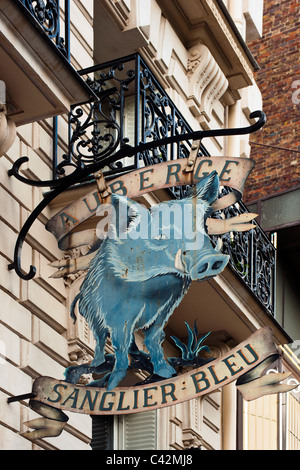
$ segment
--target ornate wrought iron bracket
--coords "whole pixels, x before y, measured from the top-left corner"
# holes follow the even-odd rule
[[[8,172],[8,176],[13,176],[22,182],[32,186],[53,188],[44,197],[44,198],[36,207],[27,219],[20,232],[17,239],[14,252],[14,259],[13,263],[9,264],[8,269],[16,272],[19,277],[25,280],[31,280],[35,275],[36,271],[35,267],[31,265],[28,274],[21,269],[21,253],[23,243],[30,228],[41,212],[60,194],[72,186],[81,182],[91,175],[93,175],[106,166],[122,159],[128,157],[153,149],[168,145],[185,141],[202,141],[203,138],[211,137],[241,135],[251,134],[262,128],[266,121],[266,115],[261,111],[256,111],[250,114],[250,119],[259,119],[252,125],[242,128],[203,130],[175,135],[147,142],[141,143],[134,147],[123,143],[119,150],[113,148],[104,156],[100,159],[92,159],[88,162],[84,162],[79,159],[74,163],[68,163],[76,168],[72,173],[55,180],[40,181],[34,180],[30,180],[21,175],[20,171],[22,164],[29,161],[28,157],[22,157],[17,160]]]

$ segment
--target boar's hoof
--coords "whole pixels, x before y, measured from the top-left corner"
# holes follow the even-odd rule
[[[106,383],[107,383],[109,378],[111,374],[109,373],[100,379],[95,380],[89,383],[88,386],[93,387],[105,387]]]
[[[170,365],[167,364],[163,365],[159,368],[154,371],[156,375],[157,375],[164,378],[170,378],[174,375],[176,375],[176,370]]]
[[[121,381],[126,376],[127,372],[126,370],[114,370],[110,375],[110,377],[108,381],[107,390],[111,390],[118,386],[118,385]]]
[[[82,375],[85,374],[92,372],[92,370],[90,366],[90,364],[84,364],[76,366],[71,366],[66,369],[64,373],[66,381],[67,382],[74,384],[76,384],[79,380]]]

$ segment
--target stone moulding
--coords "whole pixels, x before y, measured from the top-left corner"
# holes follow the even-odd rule
[[[192,113],[195,117],[204,116],[209,123],[212,111],[216,102],[222,98],[228,87],[228,81],[224,74],[221,70],[208,48],[203,44],[198,44],[189,49],[188,70],[189,87],[188,92],[189,97],[188,102],[189,107]]]
[[[6,116],[6,107],[5,105],[0,103],[0,157],[4,155],[7,152],[14,142],[16,135],[16,127],[14,122]]]

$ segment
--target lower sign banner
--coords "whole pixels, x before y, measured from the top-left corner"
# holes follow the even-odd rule
[[[76,385],[48,377],[40,377],[35,380],[32,391],[35,396],[30,401],[30,407],[44,417],[35,419],[24,424],[36,430],[24,434],[28,439],[59,436],[69,418],[63,411],[70,411],[92,415],[116,414],[129,414],[161,408],[177,404],[212,392],[236,380],[237,387],[247,401],[271,394],[293,390],[294,386],[279,383],[290,376],[286,373],[263,375],[264,370],[272,364],[280,355],[273,339],[272,330],[267,326],[257,331],[246,340],[223,356],[206,364],[201,367],[166,380],[144,385],[138,385],[130,387],[118,387],[111,391],[101,388]]]

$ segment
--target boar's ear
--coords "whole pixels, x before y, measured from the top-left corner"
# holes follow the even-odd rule
[[[117,193],[112,193],[111,196],[111,203],[115,210],[118,211],[119,211],[121,205],[127,206],[128,205],[130,200],[125,196],[116,194]]]
[[[114,212],[112,219],[112,223],[114,226],[117,234],[120,235],[120,233],[125,233],[126,231],[133,230],[140,221],[141,217],[141,211],[145,210],[142,205],[124,196],[119,195],[115,194],[111,194],[111,201]]]
[[[193,189],[193,194],[188,196],[196,197],[200,200],[206,201],[210,205],[218,198],[219,186],[219,178],[216,170],[208,175],[202,178]]]

